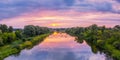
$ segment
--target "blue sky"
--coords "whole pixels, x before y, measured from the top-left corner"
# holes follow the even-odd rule
[[[68,13],[70,13],[72,12],[70,11],[75,12],[71,14],[76,15],[79,17],[81,14],[82,13],[89,14],[90,12],[92,17],[93,14],[99,13],[96,15],[104,14],[108,15],[109,14],[110,16],[105,17],[110,19],[101,18],[95,18],[100,20],[101,19],[101,21],[106,20],[106,21],[108,20],[109,21],[110,20],[120,22],[120,18],[117,17],[120,17],[120,0],[1,0],[0,3],[0,23],[10,25],[12,24],[7,23],[12,19],[16,18],[17,20],[16,16],[17,17],[25,18],[23,17],[28,16],[31,14],[34,14],[34,18],[36,13],[36,15],[40,12],[45,12],[46,14],[46,10],[49,14],[49,12],[53,12],[54,15],[54,11],[56,13],[55,16],[59,16],[61,17],[62,12],[63,14],[64,12],[66,16],[67,15],[69,16],[70,14]],[[69,22],[65,20],[64,20],[67,24]],[[116,16],[112,18],[111,17],[111,16]],[[13,25],[11,26],[13,26],[17,25],[15,24]],[[59,19],[58,19],[58,21],[61,21]],[[26,24],[30,24],[28,23],[26,22]],[[73,23],[70,23],[67,25],[71,24]],[[113,23],[114,25],[117,23]],[[62,15],[64,18],[64,14],[63,15]],[[8,22],[4,21],[7,20]],[[46,16],[45,14],[44,16]],[[51,16],[50,14],[49,16]],[[78,21],[77,19],[76,21]],[[56,22],[58,23],[60,22],[58,22]],[[35,24],[34,22],[33,24]],[[77,14],[78,13],[80,14]],[[83,20],[84,22],[84,19]]]

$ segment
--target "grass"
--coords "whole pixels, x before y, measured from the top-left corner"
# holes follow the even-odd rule
[[[37,37],[32,37],[32,39],[24,41],[20,40],[15,41],[11,44],[5,45],[1,47],[0,48],[0,60],[2,60],[7,57],[13,54],[19,53],[22,49],[29,48],[33,47],[34,45],[42,41],[44,41],[42,40],[50,34],[42,34],[44,35],[35,36]]]

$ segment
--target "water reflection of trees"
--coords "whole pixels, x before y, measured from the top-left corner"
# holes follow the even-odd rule
[[[88,27],[75,27],[66,29],[66,33],[70,34],[70,35],[78,37],[77,42],[81,43],[83,39],[89,44],[87,45],[90,45],[92,49],[93,52],[96,53],[98,52],[98,49],[100,53],[104,52],[105,54],[110,56],[116,60],[120,60],[120,25],[117,25],[112,28],[107,28],[104,26],[98,26],[95,24],[92,25]]]
[[[96,45],[95,44],[90,42],[87,40],[85,40],[80,37],[75,37],[75,41],[76,41],[81,44],[85,41],[87,44],[88,45],[91,47],[91,51],[95,54],[100,53],[101,54],[105,54],[106,58],[105,60],[114,60],[110,57],[109,53],[105,52],[104,50],[100,48]]]

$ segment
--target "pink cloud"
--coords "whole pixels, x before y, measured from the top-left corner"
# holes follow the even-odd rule
[[[119,19],[120,15],[118,14],[109,13],[93,12],[84,12],[68,11],[34,11],[36,12],[27,13],[23,14],[23,15],[12,18],[5,19],[0,21],[1,24],[5,24],[13,26],[18,28],[19,27],[21,28],[22,26],[22,29],[24,25],[36,25],[50,27],[56,28],[65,27],[69,27],[80,26],[84,26],[84,27],[88,26],[92,24],[105,25],[109,27],[114,27],[112,26],[116,25],[120,23],[120,17]],[[51,26],[52,22],[53,23],[56,23],[60,25],[55,27]]]

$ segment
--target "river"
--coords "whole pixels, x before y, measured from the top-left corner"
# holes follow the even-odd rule
[[[82,43],[81,44],[76,42],[75,39],[75,37],[73,37],[65,33],[58,33],[56,32],[52,34],[46,38],[45,39],[44,41],[35,46],[31,49],[25,49],[20,52],[19,55],[15,56],[17,55],[12,55],[4,59],[5,60],[105,60],[107,59],[104,53],[102,53],[100,54],[99,52],[95,54],[91,51],[91,48],[85,41]]]

